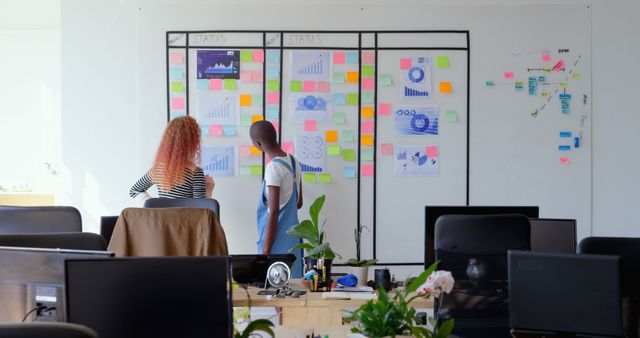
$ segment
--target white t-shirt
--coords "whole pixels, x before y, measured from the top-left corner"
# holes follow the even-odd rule
[[[265,197],[268,201],[268,186],[276,186],[280,187],[280,208],[284,207],[291,197],[293,192],[293,177],[290,171],[285,166],[280,163],[275,163],[275,159],[279,159],[292,166],[291,155],[284,157],[276,157],[265,167],[265,175],[264,177],[266,186],[265,191]],[[299,161],[296,158],[296,168],[293,168],[296,173],[298,192],[299,195],[300,193],[301,170]],[[294,202],[297,207],[297,201],[294,201]]]

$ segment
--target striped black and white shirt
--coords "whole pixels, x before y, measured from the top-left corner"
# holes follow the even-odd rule
[[[130,197],[135,198],[141,194],[146,195],[145,197],[149,197],[146,192],[153,184],[158,185],[159,196],[163,198],[173,198],[177,199],[192,198],[206,198],[206,185],[204,172],[201,168],[197,167],[193,170],[185,168],[184,171],[184,181],[180,184],[175,186],[169,190],[164,189],[160,183],[163,178],[163,171],[160,169],[155,180],[152,176],[152,170],[150,170],[134,184],[130,191]]]

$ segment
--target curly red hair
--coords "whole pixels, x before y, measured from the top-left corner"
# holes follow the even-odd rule
[[[184,116],[172,119],[166,127],[155,158],[152,172],[155,179],[160,179],[159,185],[164,189],[169,190],[183,182],[185,178],[185,168],[189,168],[194,164],[199,163],[200,151],[201,132],[199,126],[194,118],[189,116]]]

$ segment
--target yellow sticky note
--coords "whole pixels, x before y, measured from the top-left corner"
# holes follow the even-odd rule
[[[341,147],[338,145],[330,145],[327,147],[327,151],[328,155],[335,156],[340,156],[341,154]]]
[[[372,147],[374,143],[374,139],[373,135],[362,135],[361,138],[361,142],[362,146]]]
[[[261,175],[262,173],[262,166],[260,165],[252,165],[251,168],[251,174],[254,175]]]
[[[261,155],[262,153],[258,148],[252,145],[251,148],[251,150],[250,154],[253,155]]]
[[[252,105],[252,95],[242,94],[240,96],[240,106],[247,107]]]
[[[185,90],[184,84],[181,82],[172,82],[171,87],[171,91],[174,92],[184,92]]]
[[[370,119],[374,117],[374,111],[373,107],[362,107],[361,112],[361,114],[362,118],[366,119]]]
[[[252,124],[259,121],[261,121],[265,118],[261,115],[255,114],[251,116],[251,120]]]
[[[338,141],[338,131],[336,130],[327,130],[326,133],[326,142],[329,143],[334,143]]]
[[[332,182],[332,178],[330,173],[320,173],[319,175],[319,179],[320,183],[330,183]]]
[[[306,183],[316,183],[317,181],[317,177],[316,173],[310,172],[306,172],[303,176],[305,184]]]
[[[440,82],[440,92],[443,93],[451,93],[452,91],[452,87],[451,82]]]
[[[350,71],[352,72],[347,72],[346,77],[347,84],[348,83],[358,83],[358,78],[359,73],[356,71]]]

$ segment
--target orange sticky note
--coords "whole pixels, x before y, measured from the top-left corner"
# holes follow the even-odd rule
[[[451,82],[440,82],[440,92],[443,93],[451,93],[452,91],[452,87]]]
[[[317,129],[317,125],[316,120],[305,120],[304,123],[304,130],[307,131],[316,131]]]
[[[252,104],[252,96],[247,94],[241,94],[240,97],[240,106],[247,107],[251,106]]]
[[[357,83],[358,81],[358,74],[360,74],[356,71],[346,72],[346,79],[347,83]]]
[[[382,144],[381,147],[381,153],[384,155],[393,155],[393,148],[394,150],[393,144]]]
[[[251,155],[261,155],[262,153],[258,148],[252,145],[251,148],[251,152],[250,150]]]
[[[390,115],[391,113],[391,104],[387,103],[379,103],[378,106],[378,114],[381,115]]]
[[[326,142],[329,143],[334,143],[338,141],[338,131],[336,130],[327,130],[325,134],[326,134]]]
[[[261,121],[265,118],[261,115],[255,114],[251,117],[252,124],[259,121]]]
[[[374,139],[373,135],[362,135],[361,138],[361,142],[362,146],[372,147],[374,143]]]
[[[361,169],[362,176],[373,176],[373,168],[374,170],[373,164],[362,164]]]
[[[362,118],[369,119],[373,118],[374,116],[374,111],[373,107],[362,107],[361,112]]]

